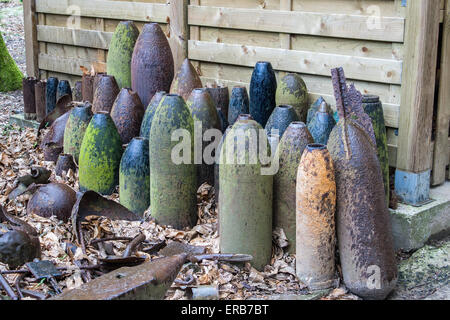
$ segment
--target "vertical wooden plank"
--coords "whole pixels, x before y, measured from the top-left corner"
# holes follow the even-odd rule
[[[46,25],[46,15],[43,13],[38,13],[38,24],[41,25]],[[47,53],[47,43],[45,42],[40,42],[38,43],[39,47],[39,52],[42,53]],[[39,75],[41,79],[47,79],[48,77],[48,71],[44,70],[39,70]]]
[[[446,179],[446,167],[449,157],[449,138],[450,102],[450,0],[446,0],[446,5],[443,26],[441,57],[440,76],[440,85],[438,103],[438,108],[436,128],[436,136],[434,153],[432,177],[432,185],[438,185],[444,183]]]
[[[291,35],[289,34],[280,33],[280,46],[282,49],[286,49],[290,50],[291,48]],[[292,9],[292,0],[280,0],[280,10],[289,11],[293,10]]]
[[[188,47],[187,43],[189,36],[187,20],[188,0],[172,0],[170,3],[170,20],[169,24],[170,30],[170,36],[169,41],[171,46],[175,64],[175,72],[177,72],[185,58],[187,57],[187,53]]]
[[[98,49],[97,54],[97,61],[100,62],[106,62],[107,56],[107,55],[106,51],[102,49]],[[96,18],[96,30],[101,31],[105,31],[105,27],[104,20],[103,18]]]
[[[189,39],[192,40],[200,40],[200,27],[196,26],[191,26],[190,29]],[[193,61],[192,63],[195,68],[196,68],[198,73],[201,75],[200,68],[200,63],[196,61]],[[190,5],[201,5],[200,0],[190,0]]]
[[[405,41],[405,57],[403,65],[401,105],[400,109],[397,169],[407,172],[420,173],[431,169],[430,157],[431,147],[431,135],[433,110],[439,29],[439,8],[433,0],[409,0],[407,4],[407,11]]]
[[[36,6],[35,0],[23,0],[24,27],[25,37],[26,63],[27,76],[39,77],[38,60],[39,47],[37,39],[37,29],[36,25],[37,21]]]

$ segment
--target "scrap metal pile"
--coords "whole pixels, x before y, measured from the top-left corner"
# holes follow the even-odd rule
[[[389,184],[386,138],[381,102],[374,96],[362,96],[353,85],[347,86],[343,69],[331,70],[338,112],[334,113],[322,97],[309,108],[306,84],[298,74],[287,74],[278,84],[270,62],[257,62],[250,81],[250,95],[245,87],[233,87],[230,98],[227,87],[203,88],[200,76],[187,58],[176,73],[172,53],[166,37],[157,23],[146,24],[140,32],[132,22],[120,22],[111,40],[106,70],[84,69],[83,77],[72,90],[67,80],[23,78],[25,118],[40,120],[37,136],[27,130],[2,142],[1,164],[0,267],[0,284],[11,299],[147,299],[218,298],[237,299],[287,293],[299,295],[323,289],[325,298],[355,298],[340,286],[341,280],[353,294],[368,299],[384,299],[396,285],[397,271],[388,214]],[[177,132],[182,132],[183,145],[173,137]],[[209,143],[212,139],[217,146],[212,153]],[[339,251],[340,265],[335,260],[336,247]],[[233,162],[239,156],[244,162]]]

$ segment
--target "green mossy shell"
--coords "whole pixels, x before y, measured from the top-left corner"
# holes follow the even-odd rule
[[[383,174],[383,179],[385,190],[386,198],[386,202],[389,206],[390,191],[389,172],[389,160],[388,155],[387,136],[386,131],[385,120],[382,105],[377,96],[363,96],[363,106],[364,110],[369,116],[371,118],[376,140],[377,146],[377,153],[380,163]]]
[[[148,139],[140,138],[134,138],[129,144],[122,157],[119,174],[120,198],[120,203],[132,212],[142,216],[150,205],[150,178],[149,155],[149,143]]]
[[[321,104],[325,101],[323,98],[324,97],[319,97],[311,106],[308,110],[307,116],[306,125],[310,125],[309,124],[314,117],[318,111]],[[328,103],[327,105],[328,114],[334,117],[336,124],[339,120],[339,119],[335,117],[333,111],[330,107]]]
[[[121,139],[112,119],[109,114],[103,113],[97,113],[92,118],[86,131],[82,142],[79,159],[79,183],[81,191],[92,190],[101,194],[106,195],[112,194],[119,182],[119,169],[121,158],[123,152]]]
[[[182,229],[186,227],[192,227],[197,222],[197,200],[196,196],[197,190],[197,182],[196,167],[193,160],[194,152],[194,123],[189,110],[181,96],[171,94],[164,97],[158,107],[153,119],[150,132],[150,161],[151,183],[150,193],[151,197],[151,214],[159,224],[171,226],[178,229]],[[191,158],[188,164],[183,163],[178,165],[173,163],[171,155],[173,148],[182,141],[171,141],[172,133],[178,129],[182,129],[187,130],[190,136],[191,150]]]
[[[118,84],[119,88],[131,88],[131,60],[135,44],[139,35],[139,31],[132,21],[121,21],[118,25],[113,35],[111,40],[107,58],[107,74],[114,76]]]
[[[85,106],[80,106],[74,107],[71,111],[65,130],[64,135],[64,153],[72,155],[76,163],[78,163],[81,146],[85,132],[93,115],[91,109],[91,105],[89,104]]]
[[[283,77],[277,87],[276,96],[276,101],[277,105],[291,105],[297,113],[299,117],[300,121],[305,122],[306,120],[308,109],[308,93],[306,85],[300,75],[293,73],[289,73]]]
[[[22,73],[17,66],[15,62],[9,53],[5,43],[2,36],[1,31],[0,33],[0,92],[5,92],[17,90],[22,87],[22,78],[24,77]]]
[[[252,130],[264,130],[255,120],[243,120],[235,123],[229,132],[221,149],[220,162],[220,195],[219,199],[220,247],[221,253],[234,253],[249,254],[253,256],[252,264],[256,269],[261,270],[270,263],[272,248],[272,211],[273,175],[261,175],[262,166],[259,160],[253,165],[249,160],[248,143],[245,150],[240,150],[234,142],[237,130],[243,130],[246,142],[250,142],[250,135]],[[240,164],[227,163],[228,157],[227,152],[231,155],[241,154],[245,155],[245,161]]]
[[[152,125],[153,118],[160,103],[163,98],[167,93],[164,91],[160,91],[155,94],[150,102],[150,103],[146,109],[143,120],[141,125],[140,136],[149,139],[150,137],[151,123]]]
[[[307,145],[314,142],[313,138],[304,123],[299,122],[295,122],[290,124],[282,138],[275,153],[274,161],[278,161],[279,165],[279,169],[274,178],[273,213],[273,222],[274,227],[278,227],[283,229],[287,238],[289,243],[288,250],[289,253],[295,254],[296,250],[296,184],[298,167],[303,153]]]
[[[314,139],[314,143],[321,144],[327,145],[329,137],[336,123],[334,119],[330,114],[323,112],[317,112],[310,122],[307,127]]]
[[[222,127],[217,109],[211,96],[206,88],[194,89],[186,103],[191,113],[194,123],[197,121],[202,123],[202,135],[209,129],[216,129],[220,131]],[[197,164],[197,180],[198,186],[202,185],[205,182],[212,186],[214,185],[214,164],[209,165],[204,162],[202,157],[202,164]],[[202,148],[202,155],[206,149],[210,142],[203,141]]]

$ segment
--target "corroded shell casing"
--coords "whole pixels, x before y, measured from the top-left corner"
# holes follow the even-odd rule
[[[300,280],[312,290],[319,290],[333,287],[338,284],[335,268],[335,245],[336,241],[335,230],[336,188],[334,169],[332,159],[325,145],[317,144],[309,144],[304,151],[298,169],[296,192],[296,273]]]
[[[298,167],[303,153],[307,145],[313,143],[313,139],[306,126],[303,122],[292,122],[289,126],[280,141],[275,153],[275,161],[278,161],[279,167],[278,172],[274,175],[273,214],[273,226],[282,228],[288,240],[289,244],[287,249],[289,253],[296,253],[296,248],[296,184]]]
[[[273,175],[263,175],[261,169],[264,167],[259,160],[259,139],[267,139],[264,130],[255,120],[238,120],[229,132],[222,146],[220,158],[220,195],[219,199],[220,247],[220,253],[234,253],[249,254],[253,256],[252,264],[256,269],[261,270],[270,262],[272,250],[272,209]]]

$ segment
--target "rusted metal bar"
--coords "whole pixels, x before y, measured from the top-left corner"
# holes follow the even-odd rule
[[[144,234],[142,233],[141,233],[137,236],[129,243],[124,252],[123,255],[124,258],[129,257],[136,251],[138,247],[146,238]]]
[[[136,267],[126,268],[121,268],[93,280],[76,289],[71,290],[64,292],[60,295],[52,298],[52,300],[159,300],[164,298],[166,292],[173,282],[178,274],[186,259],[187,254],[182,254],[165,258],[156,259],[152,261],[147,262]]]
[[[4,289],[10,298],[14,300],[19,300],[19,298],[15,293],[13,289],[5,278],[1,275],[0,276],[0,284]]]

